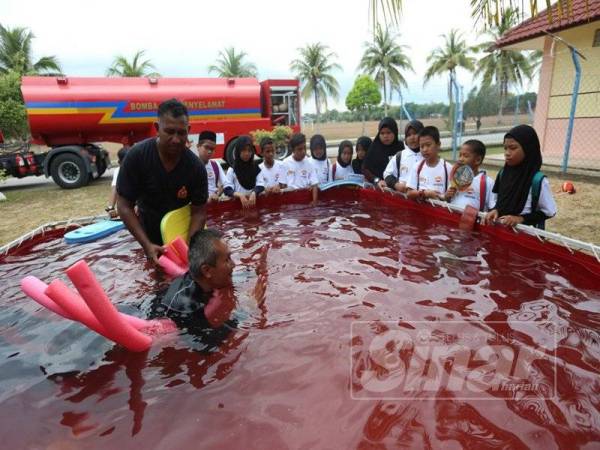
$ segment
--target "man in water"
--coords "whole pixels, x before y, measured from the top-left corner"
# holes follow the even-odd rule
[[[154,124],[158,137],[149,138],[134,145],[129,151],[119,172],[117,183],[117,206],[120,216],[130,232],[143,248],[148,258],[156,263],[163,250],[160,223],[166,213],[191,203],[191,218],[189,230],[190,236],[204,227],[206,219],[207,183],[206,168],[186,146],[189,128],[189,120],[187,108],[175,98],[159,104],[158,119]],[[136,202],[139,210],[139,218],[134,211]]]
[[[219,328],[228,320],[235,305],[233,294],[232,272],[235,265],[231,257],[231,252],[226,243],[222,240],[223,234],[215,229],[204,229],[199,231],[191,238],[188,256],[189,262],[189,271],[172,282],[164,296],[160,300],[160,304],[154,308],[153,316],[166,316],[170,318],[181,328],[187,329],[189,333],[195,334],[199,331]],[[266,291],[266,273],[261,273],[258,277],[252,296],[259,307],[264,303]],[[264,272],[264,267],[258,270]],[[267,255],[263,251],[263,258]]]

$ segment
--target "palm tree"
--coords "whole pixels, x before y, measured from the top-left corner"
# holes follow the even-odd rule
[[[372,42],[365,42],[365,50],[359,64],[359,69],[363,69],[367,73],[375,78],[380,84],[382,88],[385,114],[387,115],[387,89],[389,83],[390,91],[390,103],[393,90],[397,90],[402,86],[406,87],[407,83],[400,70],[413,70],[410,60],[404,52],[406,46],[394,43],[398,36],[390,33],[388,29],[383,29],[378,25]]]
[[[32,41],[35,37],[33,33],[26,28],[20,27],[11,28],[0,26],[0,73],[4,74],[12,71],[22,75],[61,75],[61,68],[59,63],[55,56],[45,56],[34,62],[32,59]]]
[[[522,87],[524,79],[531,80],[538,66],[541,58],[539,52],[532,52],[528,54],[518,51],[500,49],[495,46],[495,42],[500,39],[503,34],[516,25],[518,18],[517,12],[508,8],[503,16],[499,25],[492,27],[483,35],[489,39],[478,47],[485,50],[489,53],[477,62],[476,76],[481,76],[483,86],[488,87],[493,84],[498,85],[500,100],[498,115],[498,123],[500,123],[506,98],[511,87]]]
[[[218,77],[225,78],[257,77],[257,69],[255,64],[243,61],[247,56],[246,52],[241,51],[237,54],[234,47],[229,47],[219,52],[219,57],[216,65],[210,65],[208,68],[209,72],[217,72]]]
[[[149,71],[156,68],[153,65],[150,60],[141,60],[145,52],[144,50],[140,50],[135,53],[131,62],[125,57],[120,55],[115,57],[112,66],[107,69],[106,76],[127,77],[145,77],[160,76],[158,73]]]
[[[424,78],[424,85],[428,83],[432,77],[448,72],[449,77],[448,86],[449,108],[449,125],[452,123],[453,111],[452,80],[456,80],[456,68],[461,67],[470,71],[474,70],[474,64],[475,60],[469,53],[473,50],[466,43],[461,34],[456,29],[452,29],[447,35],[443,35],[445,42],[443,47],[438,47],[431,52],[427,58],[429,65]]]
[[[304,85],[302,89],[302,95],[305,101],[314,95],[316,115],[316,122],[319,123],[320,109],[321,105],[327,106],[327,97],[330,96],[336,99],[339,97],[339,85],[335,77],[330,73],[334,70],[341,70],[341,66],[332,60],[337,57],[336,53],[329,51],[329,47],[319,42],[297,49],[301,57],[293,60],[290,64],[290,68],[296,75]]]

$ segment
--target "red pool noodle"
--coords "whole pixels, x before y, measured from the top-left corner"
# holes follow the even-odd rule
[[[107,330],[114,337],[113,340],[118,343],[133,351],[143,351],[148,349],[152,343],[152,338],[140,332],[134,328],[126,321],[121,318],[117,310],[108,298],[100,285],[83,259],[66,270],[67,275],[73,283],[98,320]]]
[[[185,267],[189,266],[188,254],[188,250],[189,250],[188,246],[181,236],[179,236],[169,244],[171,246],[177,251],[178,255],[183,261]]]
[[[165,272],[166,274],[172,277],[177,277],[186,273],[186,269],[176,264],[175,262],[164,255],[161,255],[158,260],[159,264]]]
[[[45,292],[48,287],[49,286],[34,276],[27,276],[20,281],[21,288],[24,293],[39,304],[59,315],[70,320],[75,320],[72,316],[59,305],[46,295]]]

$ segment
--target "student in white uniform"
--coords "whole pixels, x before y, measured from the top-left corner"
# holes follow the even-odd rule
[[[345,140],[339,144],[337,160],[333,163],[332,168],[332,181],[340,180],[344,180],[349,175],[353,175],[354,171],[352,165],[353,147],[351,141]]]
[[[118,217],[118,213],[116,209],[117,199],[117,192],[116,190],[117,180],[121,164],[126,155],[126,153],[130,146],[125,142],[122,148],[117,152],[118,162],[119,166],[114,169],[111,184],[111,192],[109,197],[109,201],[105,211],[109,214],[110,218],[114,218]]]
[[[216,134],[211,131],[202,131],[199,136],[197,147],[197,153],[199,158],[204,165],[207,173],[208,191],[208,202],[217,201],[223,192],[223,188],[225,180],[225,174],[220,164],[211,158],[216,146]]]
[[[304,134],[300,133],[295,133],[290,139],[289,146],[293,154],[284,160],[285,175],[285,185],[290,188],[295,189],[311,189],[312,193],[312,204],[315,205],[318,199],[318,187],[319,181],[312,165],[306,155],[306,139]]]
[[[494,181],[479,168],[483,162],[486,152],[486,147],[480,140],[468,140],[462,144],[459,153],[458,162],[453,171],[460,165],[467,165],[472,169],[474,176],[470,185],[464,189],[459,189],[455,186],[451,186],[446,193],[446,200],[452,204],[464,208],[469,205],[482,212],[486,212],[492,209],[496,202],[496,196],[493,192],[493,187]]]
[[[444,199],[450,181],[449,176],[452,169],[452,166],[439,156],[440,148],[440,139],[439,130],[433,126],[428,126],[423,128],[419,134],[419,142],[420,150],[423,160],[413,166],[407,185],[408,191],[408,197],[414,200],[433,199]]]
[[[383,180],[379,181],[378,185],[382,190],[386,187],[401,192],[406,192],[407,188],[406,186],[413,166],[419,163],[423,159],[419,147],[419,137],[418,133],[425,127],[419,120],[414,120],[407,123],[404,134],[405,149],[397,152],[395,156],[391,158],[384,172]]]
[[[284,164],[274,158],[275,152],[273,140],[268,137],[266,137],[261,140],[260,144],[263,161],[259,166],[260,170],[259,176],[262,180],[262,184],[264,185],[266,194],[275,193],[280,193],[282,184],[285,182],[285,173]]]
[[[248,136],[240,136],[236,141],[234,151],[235,158],[233,167],[228,169],[224,186],[224,191],[227,196],[234,198],[238,198],[244,208],[254,207],[256,204],[256,198],[264,189],[261,178],[259,177],[260,169],[254,160],[254,151],[251,138]]]
[[[539,140],[537,134],[533,128],[527,125],[520,125],[511,129],[504,137],[504,145],[505,165],[498,174],[492,191],[497,194],[497,201],[494,207],[486,216],[485,223],[490,224],[496,221],[508,226],[513,226],[519,224],[531,225],[544,229],[546,219],[556,216],[557,208],[548,181],[541,171],[542,159]]]
[[[327,147],[326,142],[323,136],[319,134],[311,136],[310,143],[311,158],[309,160],[316,173],[319,184],[333,181],[332,174],[332,165],[327,156]]]

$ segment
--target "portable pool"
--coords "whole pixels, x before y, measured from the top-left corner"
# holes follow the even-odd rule
[[[119,310],[142,317],[158,293],[169,281],[146,261],[141,249],[125,230],[88,245],[67,245],[61,238],[70,225],[34,235],[0,257],[1,300],[0,329],[0,439],[3,448],[59,449],[92,448],[270,448],[592,448],[600,445],[600,264],[595,257],[500,227],[486,227],[470,232],[458,230],[458,215],[442,208],[409,202],[398,196],[362,189],[333,189],[324,193],[317,207],[309,207],[309,193],[292,193],[260,202],[258,211],[242,212],[233,201],[212,206],[208,224],[224,231],[237,264],[234,274],[238,303],[232,317],[237,327],[211,341],[183,332],[158,338],[148,352],[131,353],[78,324],[57,317],[22,294],[18,281],[29,274],[46,281],[65,277],[63,270],[84,257]],[[265,308],[257,308],[248,294],[256,279],[255,271],[263,244],[268,243],[267,264],[269,283]]]

